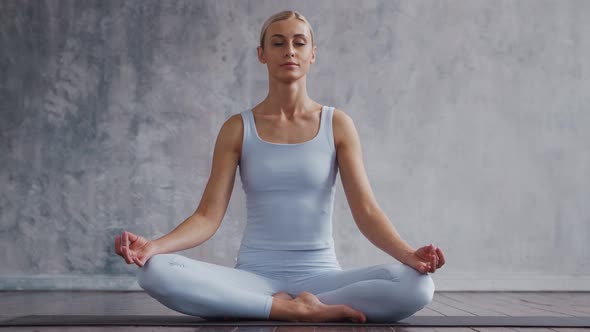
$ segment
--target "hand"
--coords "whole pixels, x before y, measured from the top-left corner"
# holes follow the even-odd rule
[[[150,241],[143,237],[129,232],[123,231],[123,235],[117,235],[115,241],[115,252],[119,255],[124,258],[127,264],[135,264],[142,268],[148,259],[156,253],[156,250],[152,240]]]
[[[422,273],[427,273],[429,272],[434,273],[437,269],[442,267],[445,263],[445,257],[441,249],[430,244],[430,245],[422,247],[412,253],[409,253],[406,258],[404,263],[412,267],[418,271]]]

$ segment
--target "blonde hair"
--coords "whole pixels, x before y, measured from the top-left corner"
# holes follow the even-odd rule
[[[291,18],[296,18],[306,23],[310,31],[311,37],[312,48],[315,46],[313,29],[312,29],[311,25],[308,21],[303,15],[296,11],[290,10],[286,10],[275,14],[269,17],[264,23],[261,30],[260,35],[260,47],[264,49],[264,40],[267,28],[272,23],[277,21],[284,20]]]

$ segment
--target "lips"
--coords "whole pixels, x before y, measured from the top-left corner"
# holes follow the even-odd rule
[[[296,63],[285,63],[280,66],[285,66],[289,65],[298,66]]]

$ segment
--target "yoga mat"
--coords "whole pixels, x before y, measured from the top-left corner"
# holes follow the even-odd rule
[[[125,315],[29,315],[8,319],[0,322],[0,327],[5,326],[350,326],[354,327],[365,326],[400,326],[423,327],[562,327],[590,327],[590,317],[536,316],[413,316],[397,322],[357,324],[348,322],[313,323],[258,320],[244,320],[234,321],[206,320],[193,316],[157,316]]]

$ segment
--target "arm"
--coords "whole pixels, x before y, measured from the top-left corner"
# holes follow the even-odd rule
[[[369,183],[363,163],[360,140],[352,119],[342,111],[336,108],[333,118],[333,124],[338,163],[343,187],[355,222],[362,234],[376,246],[402,263],[406,263],[406,257],[416,251],[402,239],[393,225],[378,205]]]
[[[240,158],[243,127],[240,114],[235,114],[224,123],[218,135],[215,146],[210,176],[197,210],[172,231],[159,239],[153,241],[157,253],[168,253],[193,248],[203,243],[213,236],[219,227],[227,210],[235,181],[236,169]]]

